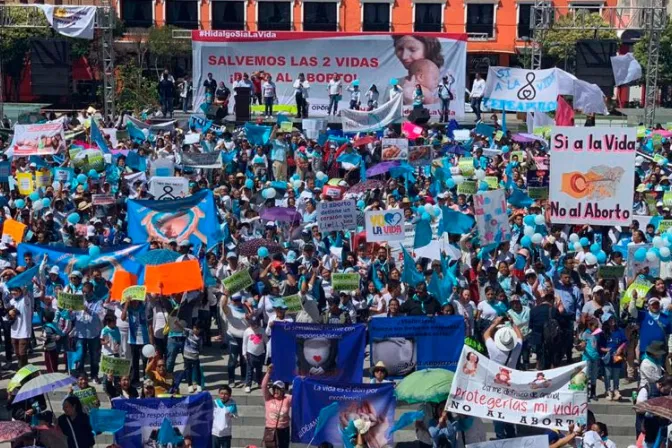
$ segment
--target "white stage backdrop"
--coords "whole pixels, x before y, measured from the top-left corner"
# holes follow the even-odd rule
[[[448,76],[455,100],[451,102],[451,115],[461,118],[464,114],[464,102],[466,67],[466,34],[416,33],[411,34],[389,33],[294,32],[258,31],[207,31],[195,30],[192,35],[195,100],[197,106],[203,102],[205,95],[203,84],[210,72],[217,82],[223,81],[230,89],[238,74],[262,70],[271,74],[276,84],[279,104],[294,104],[293,83],[302,72],[310,84],[309,96],[310,116],[326,115],[329,102],[327,84],[337,73],[341,77],[343,91],[339,109],[348,108],[350,96],[346,89],[356,78],[360,83],[362,106],[366,105],[365,93],[374,83],[380,93],[379,105],[388,100],[391,80],[396,79],[404,94],[404,115],[412,110],[413,93],[417,84],[422,84],[426,106],[437,119],[440,111],[440,101],[437,95],[437,88],[443,76]]]

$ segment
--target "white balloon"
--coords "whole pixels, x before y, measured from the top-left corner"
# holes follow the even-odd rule
[[[652,241],[654,246],[654,247],[659,248],[663,247],[664,243],[663,244],[663,239],[659,236],[655,236]]]
[[[575,233],[572,233],[569,237],[569,241],[573,243],[575,243],[579,241],[580,240],[579,236]]]
[[[650,250],[646,252],[646,259],[650,262],[655,262],[658,258],[655,252],[654,252]]]
[[[587,265],[593,265],[597,264],[597,258],[594,254],[590,253],[587,253],[585,257],[585,261]]]
[[[524,235],[532,237],[535,233],[534,228],[530,226],[525,226],[524,229]]]
[[[463,182],[464,184],[465,179],[464,177],[460,175],[455,175],[457,176],[453,176],[452,178],[456,185],[461,185]]]
[[[293,187],[298,189],[299,188],[302,186],[302,181],[300,180],[294,180],[293,183]]]
[[[533,243],[537,245],[541,244],[543,237],[541,234],[537,233],[536,233],[531,236],[532,243]]]
[[[41,200],[39,200],[34,202],[33,202],[32,206],[33,210],[37,211],[41,210],[44,206],[44,205]]]
[[[142,353],[145,358],[151,358],[155,356],[156,355],[156,351],[154,346],[150,344],[146,344],[148,345],[144,345],[142,349]]]
[[[482,180],[484,180],[486,176],[486,174],[484,170],[480,169],[476,169],[474,172],[474,175],[475,179]]]
[[[578,252],[582,251],[582,247],[583,248],[580,242],[576,241],[578,242],[574,242],[574,246],[573,244],[574,250],[576,252]]]
[[[541,225],[545,225],[545,219],[543,215],[537,215],[535,218],[535,224],[541,226]]]
[[[271,188],[267,190],[267,197],[268,199],[272,199],[275,198],[277,193],[276,190]]]
[[[434,208],[432,204],[426,203],[424,206],[424,210],[431,216],[433,216],[434,212]]]
[[[661,248],[660,249],[660,254],[662,258],[666,258],[670,257],[671,252],[669,248],[667,247],[663,247]]]

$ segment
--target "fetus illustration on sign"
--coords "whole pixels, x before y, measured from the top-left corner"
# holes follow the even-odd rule
[[[297,339],[297,365],[298,375],[303,376],[319,377],[332,376],[336,375],[337,371],[338,339],[316,338],[310,339]]]

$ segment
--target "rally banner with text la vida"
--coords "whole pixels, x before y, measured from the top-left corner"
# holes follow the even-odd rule
[[[601,225],[606,226],[628,226],[632,220],[632,212],[635,160],[637,144],[636,128],[586,127],[554,127],[551,136],[551,163],[549,189],[551,219],[553,223]]]
[[[539,371],[519,371],[501,365],[465,345],[462,351],[446,406],[447,411],[515,424],[552,429],[567,430],[569,425],[586,418],[588,406],[586,389],[588,382],[586,371],[586,363],[582,362],[554,369]]]
[[[328,83],[338,74],[343,85],[339,109],[348,109],[349,97],[347,88],[357,79],[363,96],[374,83],[380,95],[379,105],[390,100],[390,80],[394,80],[403,94],[403,112],[406,116],[412,111],[415,87],[419,83],[423,90],[424,104],[430,111],[432,118],[440,116],[440,101],[437,88],[444,75],[448,77],[451,91],[456,99],[463,97],[465,90],[466,60],[466,34],[422,33],[403,34],[395,33],[322,32],[234,31],[220,30],[214,31],[198,30],[192,32],[195,104],[200,105],[205,98],[204,82],[209,72],[217,82],[223,81],[230,86],[241,74],[262,71],[272,74],[280,104],[295,105],[294,83],[302,72],[310,86],[308,93],[309,114],[314,117],[327,115],[329,102]],[[458,118],[464,116],[464,102],[457,100],[450,103],[451,115]]]

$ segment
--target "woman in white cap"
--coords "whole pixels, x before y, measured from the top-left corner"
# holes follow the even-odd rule
[[[286,387],[284,382],[279,380],[274,381],[269,389],[270,381],[274,366],[270,364],[262,382],[261,388],[263,392],[265,403],[265,426],[263,440],[266,447],[281,448],[289,448],[290,440],[290,413],[292,405],[292,395],[286,393]]]

